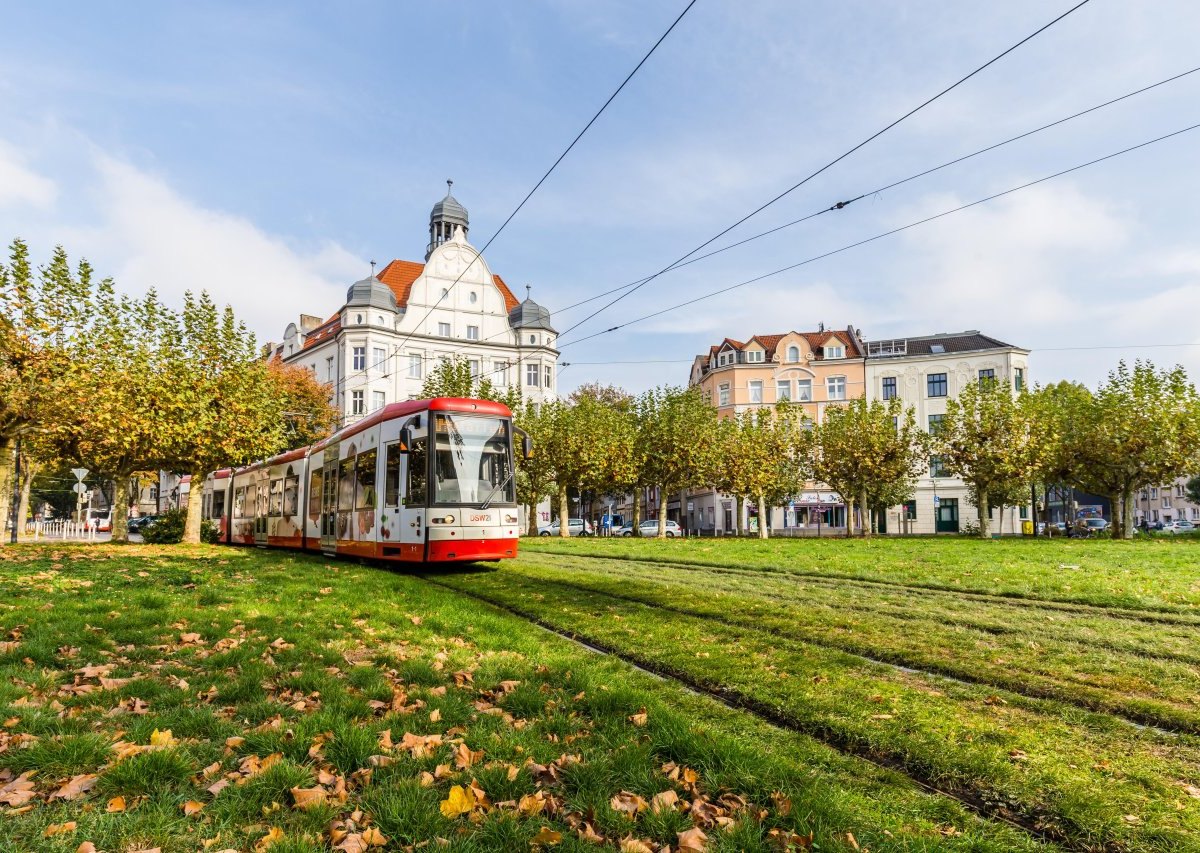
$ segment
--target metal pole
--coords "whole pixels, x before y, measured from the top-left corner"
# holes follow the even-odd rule
[[[11,511],[11,519],[10,544],[16,544],[18,540],[18,522],[20,498],[21,466],[21,438],[19,434],[16,438],[16,456],[14,472],[14,482]]]
[[[1037,522],[1037,511],[1036,507],[1037,503],[1036,498],[1036,484],[1031,484],[1031,500],[1030,515],[1033,522],[1033,535],[1035,539],[1038,535]]]

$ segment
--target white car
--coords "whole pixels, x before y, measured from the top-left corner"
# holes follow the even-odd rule
[[[1197,529],[1195,524],[1185,519],[1180,519],[1164,525],[1163,532],[1170,534],[1192,533]]]
[[[650,538],[658,535],[659,521],[655,519],[646,519],[639,524],[640,536]],[[683,535],[681,529],[677,522],[667,519],[666,526],[666,536],[670,538]],[[626,525],[616,531],[615,535],[630,537],[633,533],[633,525]]]
[[[568,522],[568,535],[585,537],[593,535],[594,530],[590,522],[579,518],[571,518]],[[556,519],[550,524],[539,527],[538,535],[542,537],[560,536],[560,520]]]

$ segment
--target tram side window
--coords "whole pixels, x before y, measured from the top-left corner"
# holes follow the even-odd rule
[[[340,461],[339,468],[338,495],[338,511],[348,511],[353,508],[354,494],[354,457],[349,457]]]
[[[428,462],[427,437],[423,437],[413,440],[408,461],[408,486],[405,504],[409,506],[424,506],[427,502]]]
[[[240,487],[235,490],[233,509],[233,518],[239,519],[245,517],[246,487]]]
[[[283,480],[281,477],[270,482],[269,501],[269,515],[272,517],[280,517],[282,508]]]
[[[286,517],[293,517],[297,514],[298,504],[298,479],[295,475],[285,478],[283,490],[283,515]]]
[[[315,521],[319,518],[321,509],[321,501],[323,480],[322,479],[323,473],[321,468],[316,468],[311,472],[310,479],[310,484],[308,498],[308,515],[311,520]]]
[[[399,443],[393,443],[386,446],[384,486],[385,490],[385,497],[384,502],[385,506],[395,507],[399,505],[400,495],[400,476],[402,455],[399,450]]]
[[[214,491],[212,494],[210,518],[217,519],[222,518],[225,513],[226,492],[222,491]]]
[[[376,503],[376,482],[377,450],[371,449],[358,454],[356,465],[356,490],[355,509],[361,509],[374,508]]]

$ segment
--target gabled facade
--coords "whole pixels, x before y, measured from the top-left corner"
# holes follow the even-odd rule
[[[1008,384],[1016,393],[1029,383],[1029,351],[973,330],[959,332],[865,342],[867,395],[871,399],[899,398],[914,411],[917,424],[933,433],[946,411],[946,404],[970,383],[991,380]],[[915,499],[906,506],[888,509],[882,521],[887,532],[923,533],[958,532],[965,523],[976,523],[977,510],[967,497],[967,490],[960,478],[948,476],[935,456],[916,484]],[[1008,507],[1002,520],[993,509],[991,526],[993,533],[1020,534],[1023,520],[1029,519],[1029,504],[1022,507]]]
[[[424,263],[394,259],[377,273],[349,286],[344,305],[324,321],[307,314],[286,328],[283,341],[273,352],[286,362],[308,366],[319,381],[331,383],[344,423],[350,423],[387,404],[418,397],[426,376],[443,359],[466,358],[475,372],[503,388],[518,387],[526,398],[539,402],[556,398],[557,335],[547,310],[528,298],[521,302],[467,240],[469,225],[467,211],[449,193],[431,210],[428,243]]]
[[[786,401],[802,406],[808,419],[820,423],[827,408],[863,396],[865,389],[865,352],[856,329],[828,330],[821,326],[816,332],[789,332],[782,334],[756,335],[744,342],[727,338],[693,360],[689,383],[700,388],[722,418]],[[787,506],[772,508],[771,529],[845,526],[845,508],[841,498],[819,483],[812,483]],[[684,506],[679,507],[677,519],[690,530],[729,534],[736,529],[734,498],[709,490],[698,490],[687,495]],[[757,510],[744,509],[743,530]]]

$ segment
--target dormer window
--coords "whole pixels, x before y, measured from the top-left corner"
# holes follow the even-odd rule
[[[845,350],[843,346],[839,345],[827,345],[824,349],[823,353],[825,359],[840,359],[845,357]]]
[[[787,354],[787,361],[791,363],[795,363],[800,361],[800,350],[798,346],[794,345],[788,347]]]
[[[748,351],[746,354],[746,361],[749,363],[761,363],[764,359],[764,353],[761,351]]]

